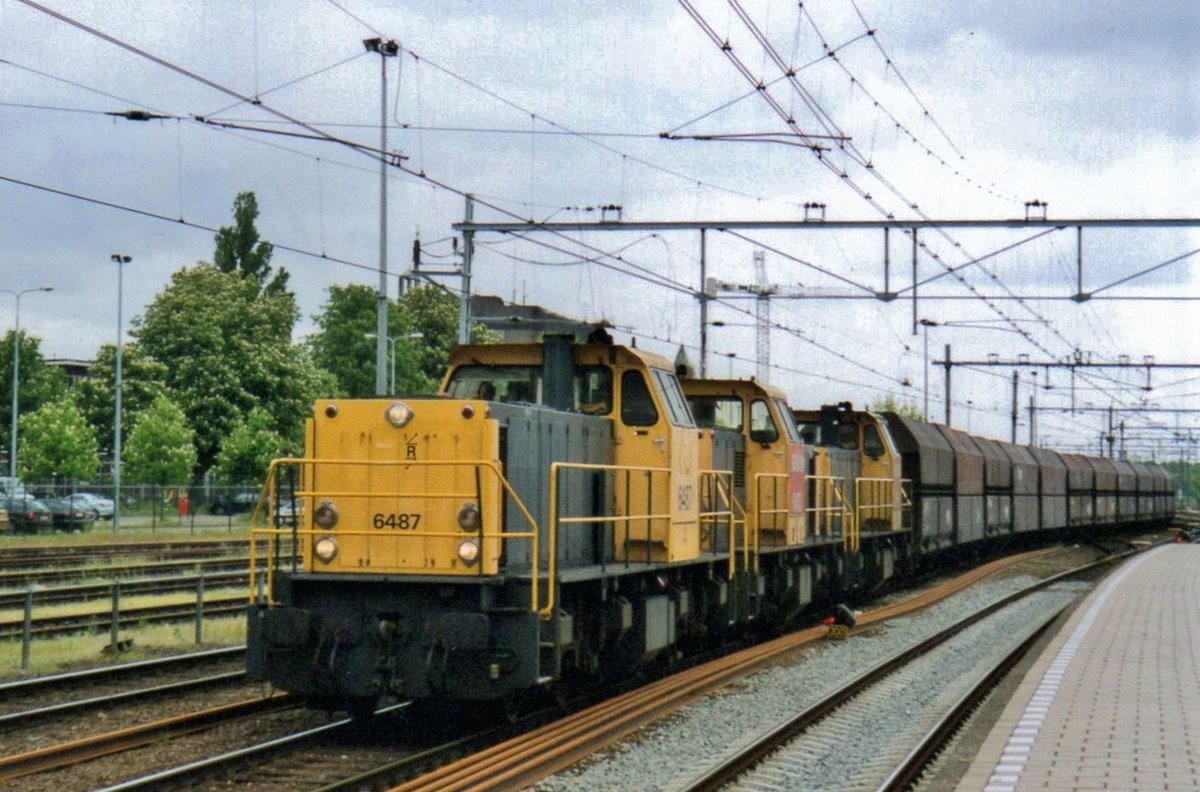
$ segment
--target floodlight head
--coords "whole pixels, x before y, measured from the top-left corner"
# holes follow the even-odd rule
[[[367,51],[378,52],[383,41],[382,37],[372,37],[363,39],[363,45]]]

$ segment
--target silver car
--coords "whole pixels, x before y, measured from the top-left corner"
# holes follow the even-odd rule
[[[93,493],[74,493],[63,500],[69,500],[72,508],[94,511],[100,518],[109,520],[113,518],[114,505],[111,499],[102,497]]]

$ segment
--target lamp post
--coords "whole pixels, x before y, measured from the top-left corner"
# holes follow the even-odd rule
[[[399,44],[393,40],[385,40],[380,37],[363,39],[363,45],[368,52],[378,53],[381,57],[381,133],[380,156],[380,249],[379,282],[377,310],[376,383],[376,395],[382,395],[385,388],[385,368],[386,364],[384,340],[387,332],[387,161],[387,58],[398,56]]]
[[[928,331],[930,327],[939,326],[937,321],[925,318],[921,318],[918,323],[922,326],[924,350],[923,403],[923,414],[927,422],[930,418],[929,413],[929,366]]]
[[[418,331],[394,337],[388,336],[384,337],[388,345],[388,352],[390,356],[390,376],[389,393],[394,395],[396,384],[395,367],[396,361],[395,344],[397,340],[424,338],[423,332]],[[370,339],[376,339],[379,337],[374,333],[365,333],[364,336]]]
[[[932,327],[958,327],[1014,333],[1025,336],[1024,331],[1008,327],[1001,327],[990,324],[993,320],[989,319],[970,319],[958,321],[938,321],[922,317],[918,323],[922,326],[924,353],[924,405],[923,409],[926,420],[929,421],[929,369],[930,365],[928,343],[928,330]],[[949,374],[951,366],[949,359],[949,345],[947,345],[945,369],[947,378],[946,409],[945,425],[950,426],[950,405]],[[1032,322],[1045,324],[1046,320],[1009,319],[995,321],[1018,322]],[[1016,443],[1014,418],[1014,429],[1013,442]],[[1014,406],[1016,395],[1014,389]]]
[[[12,375],[11,425],[9,455],[9,476],[15,481],[16,477],[18,410],[19,357],[20,335],[20,299],[24,294],[36,292],[52,292],[54,287],[44,286],[19,291],[7,290],[0,290],[0,292],[14,296],[15,304],[15,314],[13,344]]]
[[[758,329],[758,324],[750,322],[729,322],[722,320],[714,320],[708,322],[708,326],[716,328],[733,327]],[[736,352],[714,352],[710,354],[720,357],[726,357],[728,365],[727,368],[727,378],[732,379],[732,361],[736,356]]]
[[[123,326],[122,320],[123,296],[123,266],[132,260],[130,256],[122,254],[111,254],[110,259],[117,265],[118,277],[118,300],[115,374],[114,390],[115,396],[113,454],[113,533],[119,531],[121,504],[120,496],[121,466],[121,429]]]

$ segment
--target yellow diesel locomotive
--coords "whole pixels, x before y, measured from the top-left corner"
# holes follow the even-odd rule
[[[291,501],[296,524],[254,528],[254,538],[268,540],[267,571],[252,584],[248,636],[250,677],[307,697],[314,705],[365,713],[383,696],[420,700],[511,700],[567,682],[617,676],[797,613],[825,589],[840,590],[849,566],[843,547],[854,533],[849,505],[807,476],[808,456],[782,392],[750,381],[679,380],[668,360],[633,348],[548,336],[542,344],[459,346],[437,397],[320,400],[308,422],[305,456],[273,462],[261,513],[279,514],[278,504]]]

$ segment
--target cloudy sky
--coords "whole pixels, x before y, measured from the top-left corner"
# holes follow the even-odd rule
[[[406,270],[415,233],[431,265],[450,266],[452,224],[462,218],[465,192],[479,196],[476,219],[599,220],[598,206],[619,204],[624,220],[799,219],[805,202],[823,203],[826,219],[1022,217],[1028,200],[1046,201],[1050,218],[1200,216],[1200,12],[1192,2],[963,2],[872,0],[628,2],[367,2],[363,0],[125,0],[121,2],[0,0],[0,289],[56,288],[22,300],[22,324],[52,357],[89,358],[116,333],[115,251],[133,256],[125,282],[125,316],[137,315],[179,267],[212,257],[212,228],[228,222],[235,193],[253,189],[262,210],[259,227],[289,271],[304,317],[296,334],[309,332],[330,284],[378,282],[378,183],[381,59],[363,50],[364,37],[395,38],[404,49],[387,64],[389,149],[406,157],[389,175],[389,271]],[[947,230],[925,232],[917,278],[943,277],[920,288],[919,317],[977,325],[930,330],[931,358],[952,343],[954,359],[1060,360],[1078,353],[1099,360],[1195,361],[1198,302],[1150,300],[1076,302],[1075,232]],[[711,232],[708,239],[709,273],[730,285],[755,283],[754,251],[765,250],[765,282],[791,298],[771,301],[771,376],[800,404],[896,397],[923,406],[924,337],[912,334],[912,300],[827,299],[884,288],[882,231]],[[588,231],[561,236],[479,237],[475,289],[586,319],[607,319],[649,349],[698,355],[698,234]],[[1200,271],[1186,254],[1200,247],[1196,229],[1117,229],[1084,233],[1084,291],[1096,290],[1179,256],[1180,261],[1103,291],[1107,297],[1200,297]],[[1081,373],[1074,382],[1075,406],[1200,406],[1200,381],[1185,370],[1156,369],[1148,392],[1143,369]],[[1011,369],[955,369],[954,424],[1007,439]],[[723,293],[712,309],[710,372],[720,376],[755,374],[754,302]],[[1043,442],[1095,445],[1107,415],[1042,411],[1037,424]],[[1128,438],[1170,435],[1139,426],[1192,426],[1186,415],[1127,413]],[[1039,406],[1070,405],[1071,377],[1039,370]],[[911,284],[911,242],[891,232],[892,290]],[[931,414],[943,414],[941,372],[931,373]],[[107,115],[132,108],[167,118],[133,122]],[[11,327],[13,298],[0,294],[0,324]],[[1014,246],[953,276],[945,269]],[[1023,409],[1032,371],[1021,369]],[[360,146],[308,139],[318,133]]]

